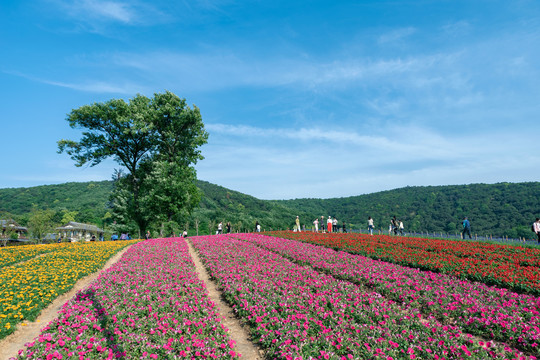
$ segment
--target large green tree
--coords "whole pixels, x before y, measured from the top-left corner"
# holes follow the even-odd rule
[[[65,152],[75,161],[76,166],[90,165],[94,166],[109,158],[114,159],[126,172],[117,172],[113,202],[119,204],[113,210],[124,213],[119,217],[127,217],[136,223],[141,232],[145,231],[150,222],[155,220],[172,219],[193,208],[193,199],[200,198],[194,184],[195,178],[193,165],[202,158],[200,146],[207,142],[208,135],[204,128],[200,112],[197,107],[190,108],[185,101],[169,91],[155,94],[153,98],[137,95],[127,102],[121,99],[113,99],[103,103],[95,103],[72,110],[67,119],[71,127],[84,130],[80,141],[60,140],[58,144],[60,153]],[[163,176],[169,176],[170,185],[164,184]],[[164,201],[178,202],[173,205],[162,204]],[[156,207],[156,199],[160,206]]]
[[[35,239],[40,243],[46,235],[54,230],[54,224],[53,220],[55,213],[53,210],[47,209],[43,210],[41,209],[33,208],[28,222],[28,227],[30,232]]]

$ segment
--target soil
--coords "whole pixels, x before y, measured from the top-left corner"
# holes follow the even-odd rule
[[[16,358],[19,350],[23,349],[25,344],[34,340],[40,333],[41,329],[56,318],[63,305],[76,295],[77,292],[89,286],[92,282],[96,280],[100,272],[109,268],[120,259],[130,246],[128,246],[109,259],[101,270],[78,280],[70,291],[61,295],[57,298],[46,308],[42,311],[38,318],[34,322],[24,321],[18,324],[15,332],[0,341],[0,360],[8,360],[11,358]]]
[[[189,239],[187,242],[191,256],[194,262],[200,280],[204,282],[208,291],[210,300],[214,302],[220,314],[224,317],[223,322],[224,326],[229,329],[229,334],[232,340],[236,341],[236,346],[234,351],[241,354],[241,359],[258,360],[264,359],[264,352],[256,346],[250,339],[249,333],[247,329],[235,315],[231,307],[228,306],[221,298],[221,293],[214,282],[210,278],[197,253],[194,249]]]

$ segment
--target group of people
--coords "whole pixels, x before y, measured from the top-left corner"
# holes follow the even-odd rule
[[[328,220],[327,218],[326,222],[324,216],[321,216],[321,221],[317,217],[313,222],[315,232],[319,232],[319,224],[321,232],[326,232],[330,233],[335,232],[339,232],[338,220],[334,217],[328,216]],[[341,231],[345,233],[347,232],[346,226],[346,222],[344,220],[342,223]],[[300,224],[299,215],[296,218],[296,225],[295,229],[300,230]]]
[[[326,232],[331,233],[340,231],[337,219],[330,216],[325,220],[324,216],[321,216],[321,219],[316,218],[313,222],[315,232],[319,232],[319,224],[321,232]],[[404,235],[404,226],[403,221],[398,219],[394,216],[390,221],[389,230],[389,235]],[[471,224],[467,217],[463,218],[461,236],[463,240],[467,236],[472,240]],[[540,244],[540,218],[536,218],[536,221],[532,224],[531,229],[538,237],[538,244]],[[130,240],[131,236],[127,233],[121,233],[120,239],[116,233],[111,236],[111,240]],[[369,235],[373,235],[374,225],[374,221],[370,215],[367,222]],[[299,216],[296,216],[294,231],[302,232]],[[223,234],[223,222],[219,222],[217,229],[216,234]],[[232,224],[229,221],[225,226],[226,233],[231,233]],[[255,227],[255,232],[261,232],[261,226],[256,220]],[[342,222],[341,232],[346,233],[346,223]],[[151,238],[150,231],[147,231],[145,238],[147,239]],[[183,237],[187,237],[187,232],[185,229],[181,236]],[[95,241],[96,239],[94,235],[90,241]],[[103,235],[100,236],[100,241],[103,241]],[[61,240],[59,237],[59,243]]]
[[[115,233],[114,232],[111,236],[111,241],[124,240],[130,240],[132,239],[129,233],[121,233],[120,237]]]
[[[224,222],[220,221],[217,228],[216,235],[224,233],[223,232],[223,223]],[[227,223],[225,226],[226,233],[231,233],[232,227],[231,223],[229,222],[227,222]],[[261,232],[261,225],[260,225],[257,220],[255,223],[255,231],[257,232]]]
[[[389,229],[389,235],[393,234],[396,235],[404,235],[404,225],[402,220],[395,219],[397,218],[394,215],[390,222]],[[369,223],[369,218],[368,221]]]

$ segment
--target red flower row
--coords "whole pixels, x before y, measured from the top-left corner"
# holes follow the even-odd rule
[[[497,285],[521,292],[540,295],[540,249],[527,247],[465,241],[404,237],[381,235],[299,232],[281,231],[270,233],[275,236],[303,241],[343,250],[377,259],[428,270],[450,274],[466,279],[483,282],[489,285]]]

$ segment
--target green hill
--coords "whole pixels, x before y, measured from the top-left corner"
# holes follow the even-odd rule
[[[412,231],[421,231],[454,233],[461,230],[460,225],[464,216],[468,217],[472,225],[472,232],[480,235],[491,234],[495,236],[532,237],[530,225],[540,214],[540,182],[522,183],[475,184],[467,185],[409,187],[357,196],[329,199],[301,199],[277,201],[277,203],[293,209],[302,209],[307,212],[326,216],[330,215],[359,227],[366,228],[368,215],[372,217],[377,228],[388,229],[391,217],[395,215],[399,219],[403,220],[406,229]]]
[[[8,188],[0,189],[0,212],[6,212],[17,217],[19,221],[24,225],[27,217],[34,205],[39,209],[51,209],[56,211],[60,214],[63,210],[74,211],[78,211],[77,220],[83,222],[89,222],[97,224],[101,224],[102,219],[106,212],[109,195],[112,190],[112,181],[102,181],[98,182],[72,182],[56,185],[45,185],[26,188]]]
[[[97,182],[69,183],[54,185],[47,185],[25,188],[10,188],[0,189],[0,218],[13,217],[22,225],[26,224],[30,211],[34,205],[39,209],[51,209],[57,212],[56,221],[60,222],[62,215],[65,211],[77,211],[76,221],[92,223],[102,226],[107,225],[105,220],[113,184],[111,180]],[[203,196],[199,206],[192,215],[189,227],[193,230],[195,218],[199,220],[201,232],[208,232],[209,221],[216,227],[219,221],[230,222],[236,229],[252,231],[257,220],[265,230],[292,227],[296,215],[306,218],[310,217],[303,211],[297,212],[282,205],[273,202],[260,200],[245,194],[203,181],[198,181],[198,186],[203,192]]]
[[[410,187],[351,197],[327,199],[300,199],[273,201],[263,200],[204,181],[198,181],[198,186],[204,194],[199,207],[193,212],[189,227],[193,230],[195,218],[199,221],[201,231],[208,232],[208,225],[216,225],[218,221],[231,222],[235,228],[242,230],[252,230],[256,221],[260,222],[264,230],[292,228],[296,214],[309,228],[315,217],[332,215],[356,229],[366,227],[368,215],[373,217],[377,228],[387,229],[391,216],[402,219],[407,230],[415,231],[448,232],[458,232],[461,219],[466,215],[471,221],[474,233],[516,237],[521,236],[531,237],[530,224],[540,213],[540,182]],[[24,226],[32,206],[53,209],[58,213],[57,222],[61,219],[63,211],[77,211],[76,220],[104,226],[108,205],[108,198],[112,188],[112,181],[69,183],[54,185],[47,185],[25,188],[12,188],[0,189],[0,214],[0,218],[11,215]]]

